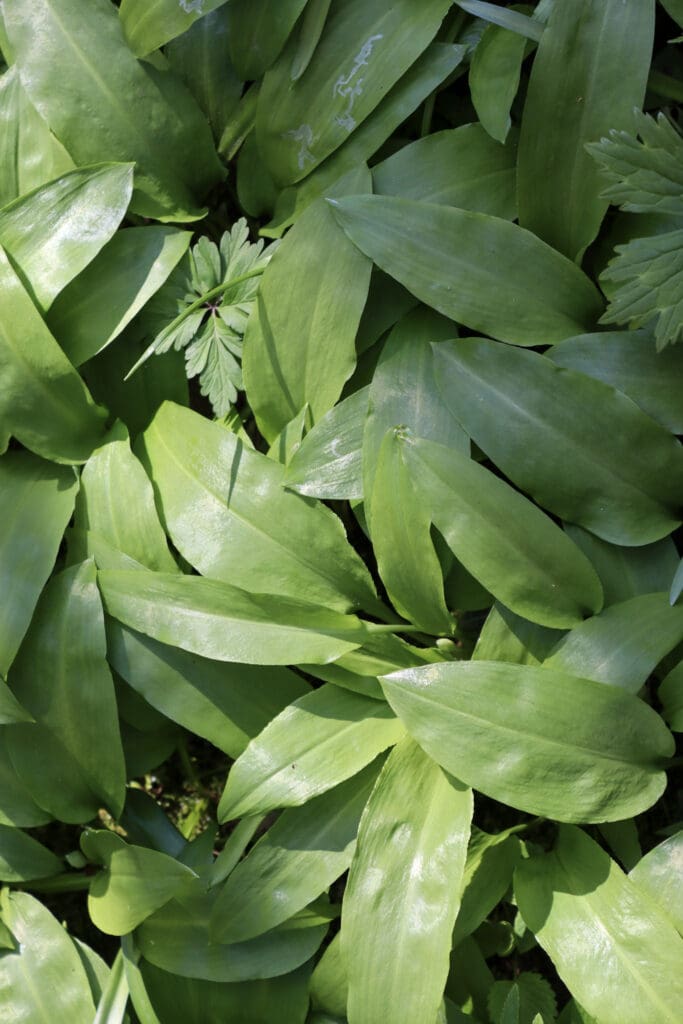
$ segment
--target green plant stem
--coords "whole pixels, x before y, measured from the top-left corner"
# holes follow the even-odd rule
[[[156,350],[159,338],[176,330],[184,321],[190,315],[215,298],[223,294],[231,288],[248,280],[262,275],[266,268],[263,266],[247,272],[219,285],[205,293],[183,310],[161,333],[149,346],[125,376],[124,381],[127,381]]]

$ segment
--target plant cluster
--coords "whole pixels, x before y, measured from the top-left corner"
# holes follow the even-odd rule
[[[64,1024],[680,1024],[683,1011],[683,822],[674,734],[683,728],[683,447],[683,141],[675,120],[683,97],[682,0],[544,0],[528,4],[419,0],[5,0],[0,4],[0,882],[0,1019]]]

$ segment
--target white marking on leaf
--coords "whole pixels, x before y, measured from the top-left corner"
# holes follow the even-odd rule
[[[304,171],[306,160],[315,163],[316,159],[310,149],[315,141],[311,125],[303,124],[296,129],[284,133],[284,137],[293,139],[300,144],[297,159],[299,169]]]
[[[335,123],[350,133],[356,126],[356,120],[352,117],[352,112],[357,96],[361,95],[364,78],[357,78],[355,82],[353,80],[361,68],[368,65],[375,43],[383,38],[383,34],[378,34],[371,37],[365,42],[356,56],[352,67],[348,74],[339,76],[333,87],[333,95],[343,97],[347,102],[346,107],[341,114],[335,117]]]
[[[185,13],[190,14],[195,12],[201,15],[203,12],[202,8],[204,0],[179,0],[179,5]]]

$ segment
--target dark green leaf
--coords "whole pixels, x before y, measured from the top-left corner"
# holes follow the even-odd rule
[[[297,48],[293,58],[290,76],[293,81],[297,81],[303,74],[309,65],[322,34],[331,5],[331,0],[308,0],[303,16],[299,33]]]
[[[677,550],[671,536],[651,544],[638,547],[623,547],[608,543],[577,526],[566,524],[565,530],[595,567],[603,587],[606,607],[640,595],[666,591],[679,561]]]
[[[491,137],[501,143],[505,142],[511,126],[510,109],[518,89],[521,75],[522,62],[530,46],[523,35],[516,34],[494,23],[487,27],[475,49],[470,63],[469,82],[472,101],[482,126]],[[508,9],[508,15],[518,11]],[[525,5],[526,12],[532,9]]]
[[[543,33],[543,26],[539,21],[535,21],[513,9],[502,8],[482,0],[457,0],[458,6],[474,16],[496,25],[534,41],[539,41]]]
[[[63,861],[34,839],[17,828],[0,825],[0,879],[4,882],[20,882],[60,873],[64,867]]]
[[[280,54],[299,16],[306,5],[306,0],[281,0],[274,6],[267,0],[232,0],[228,8],[231,59],[238,75],[244,82],[260,79]]]

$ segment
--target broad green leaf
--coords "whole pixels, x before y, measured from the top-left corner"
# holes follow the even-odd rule
[[[364,387],[336,405],[308,432],[289,460],[283,482],[286,487],[303,495],[325,499],[355,499],[363,497],[362,468],[362,451],[363,431],[368,404],[368,387]]]
[[[0,749],[0,824],[23,828],[31,828],[43,825],[49,822],[51,817],[47,812],[38,806],[32,798],[27,787],[15,770],[10,757],[6,742]]]
[[[10,451],[0,458],[0,521],[3,525],[0,540],[0,591],[7,596],[0,621],[0,675],[5,677],[28,627],[37,601],[55,563],[63,533],[71,517],[78,488],[77,477],[71,469],[46,462],[26,452]]]
[[[418,9],[408,0],[398,0],[388,7],[382,0],[346,0],[332,5],[322,36],[305,73],[295,82],[291,82],[290,71],[298,41],[294,38],[271,70],[265,75],[258,103],[256,126],[259,147],[273,177],[283,185],[290,184],[304,177],[342,144],[376,107],[385,94],[403,75],[433,39],[450,4],[447,0],[423,0]]]
[[[304,806],[286,809],[275,823],[231,873],[216,899],[211,918],[211,935],[214,942],[243,942],[281,924],[317,897],[348,869],[354,852],[359,820],[376,779],[379,766],[375,762],[328,792],[309,801]]]
[[[326,948],[318,962],[312,974],[309,989],[312,1007],[327,1014],[332,1018],[345,1018],[346,1014],[348,995],[348,977],[345,962],[341,952],[341,934],[338,932]]]
[[[483,922],[505,895],[510,885],[514,869],[521,858],[520,843],[509,830],[496,834],[485,833],[473,825],[469,841],[463,874],[459,908],[453,931],[453,947],[457,946]]]
[[[150,225],[118,231],[84,271],[62,291],[51,308],[47,320],[48,326],[73,364],[78,366],[94,356],[114,340],[164,282],[186,251],[192,234],[168,227]]]
[[[306,662],[325,664],[360,646],[369,635],[361,620],[308,603],[278,596],[249,593],[226,583],[197,577],[142,571],[114,571],[99,572],[99,583],[106,611],[115,619],[161,642],[211,659],[247,664],[286,665]]]
[[[11,434],[37,454],[61,463],[78,463],[86,460],[103,435],[105,410],[96,406],[83,382],[50,333],[4,250],[0,247],[0,289],[4,297],[0,313],[0,373],[3,383],[3,391],[0,397],[0,448],[6,448],[8,439]]]
[[[662,762],[673,751],[673,739],[658,714],[642,701],[614,687],[549,669],[492,662],[450,662],[405,670],[382,677],[381,682],[388,701],[417,741],[444,769],[490,797],[524,811],[564,821],[602,822],[630,817],[654,804],[667,784]]]
[[[344,236],[324,202],[318,201],[304,212],[275,253],[261,280],[256,309],[249,320],[244,341],[243,374],[248,399],[262,433],[271,442],[307,402],[315,423],[335,404],[356,363],[355,338],[369,286],[371,263]],[[343,178],[340,194],[371,192],[370,173],[362,166]]]
[[[554,853],[531,857],[516,870],[515,893],[522,915],[552,960],[560,976],[582,1006],[602,1024],[641,1024],[645,1021],[677,1024],[683,999],[683,942],[662,910],[636,887],[600,847],[579,829],[563,827]]]
[[[74,944],[61,924],[40,902],[27,893],[4,890],[0,902],[2,920],[13,936],[18,948],[11,950],[0,950],[0,1011],[9,1024],[92,1024],[96,1012],[86,971]]]
[[[297,48],[292,61],[290,76],[293,81],[298,80],[308,67],[322,34],[331,5],[331,0],[308,0],[302,19],[298,37]]]
[[[510,220],[516,219],[515,170],[516,149],[514,145],[501,146],[492,140],[479,124],[467,124],[455,129],[433,133],[403,148],[373,167],[373,191],[381,195],[390,195],[431,203],[453,206]]]
[[[283,489],[284,468],[261,453],[247,449],[233,433],[193,412],[165,402],[144,436],[143,456],[155,486],[165,525],[176,547],[200,572],[254,592],[277,594],[340,610],[356,607],[374,608],[377,602],[369,573],[347,541],[340,519],[322,505]]]
[[[151,848],[180,860],[189,845],[167,816],[165,812],[152,796],[141,789],[129,787],[126,793],[126,802],[119,821],[127,834],[129,841],[137,845]]]
[[[306,0],[281,0],[274,6],[267,0],[232,0],[227,9],[229,22],[231,59],[237,73],[243,81],[254,81],[262,77],[279,56],[306,4]]]
[[[683,28],[683,0],[660,0],[667,13]]]
[[[121,1024],[125,1018],[125,1012],[129,997],[129,990],[122,953],[120,949],[114,960],[107,984],[103,991],[97,1006],[97,1013],[92,1024]]]
[[[529,346],[552,343],[592,328],[603,307],[594,285],[576,266],[523,228],[496,217],[431,203],[386,196],[359,196],[351,198],[330,200],[337,220],[352,241],[383,270],[395,278],[419,299],[450,318],[506,342]],[[529,292],[529,280],[534,282],[533,292]]]
[[[604,384],[577,372],[557,367],[544,356],[481,339],[466,339],[437,347],[438,378],[444,397],[472,438],[513,482],[548,510],[616,544],[641,545],[663,538],[679,523],[678,512],[683,500],[683,449],[671,435],[642,412],[628,398]]]
[[[675,544],[670,536],[654,543],[635,548],[618,546],[602,540],[578,526],[566,524],[565,530],[594,566],[602,583],[606,606],[628,600],[633,597],[665,591],[668,587],[679,560]]]
[[[60,873],[64,867],[63,861],[26,833],[17,828],[0,825],[0,879],[4,882],[20,882],[41,878]]]
[[[211,661],[173,646],[167,646],[109,619],[106,623],[109,661],[113,668],[150,704],[173,721],[210,742],[233,758],[240,756],[252,736],[256,736],[288,703],[302,696],[309,689],[304,681],[286,669],[269,666],[265,668]]]
[[[210,916],[216,900],[215,890],[207,893],[196,887],[190,899],[184,895],[182,901],[172,900],[143,923],[135,935],[146,960],[157,967],[183,978],[193,978],[225,984],[282,975],[294,970],[313,956],[323,940],[329,924],[305,911],[291,918],[282,925],[254,939],[230,945],[210,941],[209,932]]]
[[[581,372],[609,384],[628,395],[649,415],[673,433],[683,433],[683,412],[681,408],[680,393],[683,382],[683,348],[670,348],[658,353],[647,332],[627,332],[613,331],[581,336],[561,342],[547,353],[549,358],[558,365]]]
[[[494,982],[494,978],[475,939],[468,937],[453,950],[451,956],[451,967],[446,988],[446,996],[459,1007],[464,1006],[471,1010],[476,1022],[488,1021],[487,1004],[488,995]],[[456,1024],[462,1023],[456,1017]]]
[[[653,593],[640,596],[615,604],[571,630],[556,646],[544,663],[544,667],[565,672],[618,687],[632,693],[637,693],[662,658],[683,640],[683,607],[670,607],[667,594]]]
[[[17,70],[14,66],[0,75],[0,208],[20,196],[72,169],[73,162],[62,146],[50,132],[46,124],[30,102],[21,84]]]
[[[195,22],[221,6],[227,0],[122,0],[119,10],[119,16],[126,39],[134,54],[139,57],[149,54],[176,37],[187,32]]]
[[[635,819],[631,818],[623,821],[600,824],[599,829],[600,833],[610,849],[621,863],[626,870],[631,870],[641,859],[643,855],[639,835],[639,831]]]
[[[306,694],[284,709],[251,741],[244,752],[231,767],[218,810],[219,820],[223,821],[266,812],[278,808],[303,804],[357,773],[401,737],[404,729],[386,704],[348,691],[333,685],[326,685]]]
[[[456,0],[458,6],[470,14],[485,21],[518,34],[533,41],[539,41],[543,33],[543,26],[539,21],[528,17],[513,8],[501,8],[494,4],[480,0]]]
[[[20,0],[8,0],[3,5],[4,21],[24,86],[32,102],[78,165],[116,159],[136,162],[133,208],[137,214],[157,219],[184,220],[201,217],[200,202],[207,190],[220,181],[223,173],[214,150],[209,127],[182,82],[167,71],[159,71],[136,60],[125,40],[114,7],[106,0],[37,0],[28,7]],[[82,129],[87,119],[88,131]]]
[[[556,1019],[557,1011],[555,996],[549,981],[534,972],[521,972],[515,976],[515,981],[496,981],[492,987],[489,997],[489,1008],[493,1024],[544,1024],[544,1021],[552,1022]]]
[[[243,1024],[271,1024],[275,1018],[289,1024],[304,1024],[307,1018],[308,1002],[307,988],[311,965],[305,964],[294,972],[277,977],[226,984],[184,978],[157,969],[145,963],[143,967],[143,976],[155,1007],[163,1024],[222,1024],[231,1020]]]
[[[485,30],[472,55],[469,73],[469,84],[472,102],[482,125],[491,138],[501,143],[505,142],[511,127],[510,109],[519,87],[522,63],[529,47],[527,38],[492,23]],[[507,9],[509,14],[528,12],[532,9],[525,5]]]
[[[554,522],[525,498],[489,471],[454,449],[405,435],[400,442],[408,469],[428,515],[458,559],[486,589],[517,614],[545,626],[566,629],[581,622],[583,616],[602,608],[602,591],[597,575],[586,558]]]
[[[86,562],[55,575],[43,592],[27,634],[10,672],[10,683],[18,699],[30,711],[38,724],[14,726],[6,736],[13,764],[36,802],[63,821],[78,823],[90,819],[103,805],[116,815],[122,809],[125,791],[125,775],[113,684],[105,658],[106,648],[103,614],[96,583],[95,563]]]
[[[283,466],[287,466],[293,454],[299,447],[305,434],[311,423],[309,407],[307,403],[302,409],[285,427],[273,442],[267,452],[268,457],[280,462]],[[233,430],[246,445],[249,434],[244,437],[240,430]],[[250,443],[248,447],[254,447]]]
[[[556,644],[563,637],[564,631],[541,626],[517,615],[497,601],[491,609],[477,640],[472,656],[472,660],[500,661],[518,664],[538,665],[542,663]]]
[[[88,910],[95,926],[108,935],[123,935],[131,931],[155,911],[191,885],[196,876],[191,869],[165,854],[142,847],[128,844],[114,832],[88,830],[81,836],[81,848],[89,860],[103,865],[104,869],[93,877],[88,894]]]
[[[662,705],[662,715],[672,731],[683,732],[683,663],[679,663],[666,676],[659,687],[658,697]]]
[[[0,243],[7,252],[33,299],[41,311],[47,310],[61,290],[91,262],[116,232],[130,202],[133,184],[133,164],[119,163],[77,169],[20,197],[0,211]]]
[[[119,423],[108,436],[108,441],[94,452],[84,467],[81,476],[81,486],[76,503],[76,524],[78,528],[93,531],[114,547],[148,568],[162,572],[177,572],[178,568],[168,548],[166,538],[156,514],[152,486],[140,463],[131,452],[126,430]]]
[[[448,972],[452,929],[457,913],[473,808],[472,791],[448,776],[407,736],[390,754],[370,798],[360,824],[357,845],[344,898],[341,941],[349,979],[348,1015],[350,1024],[372,1024],[383,1019],[396,1024],[433,1024],[439,1009]]]
[[[576,0],[572,3],[555,3],[535,54],[521,125],[518,166],[518,194],[520,223],[566,256],[579,261],[597,234],[609,202],[600,195],[604,185],[598,167],[584,146],[612,129],[630,126],[634,111],[643,101],[652,53],[655,6],[653,0],[634,0],[625,6],[620,0],[604,0],[598,5],[589,0]]]
[[[637,886],[656,904],[661,908],[674,924],[679,933],[683,934],[683,890],[681,886],[681,861],[683,854],[683,831],[679,831],[655,847],[630,871],[629,878]]]

